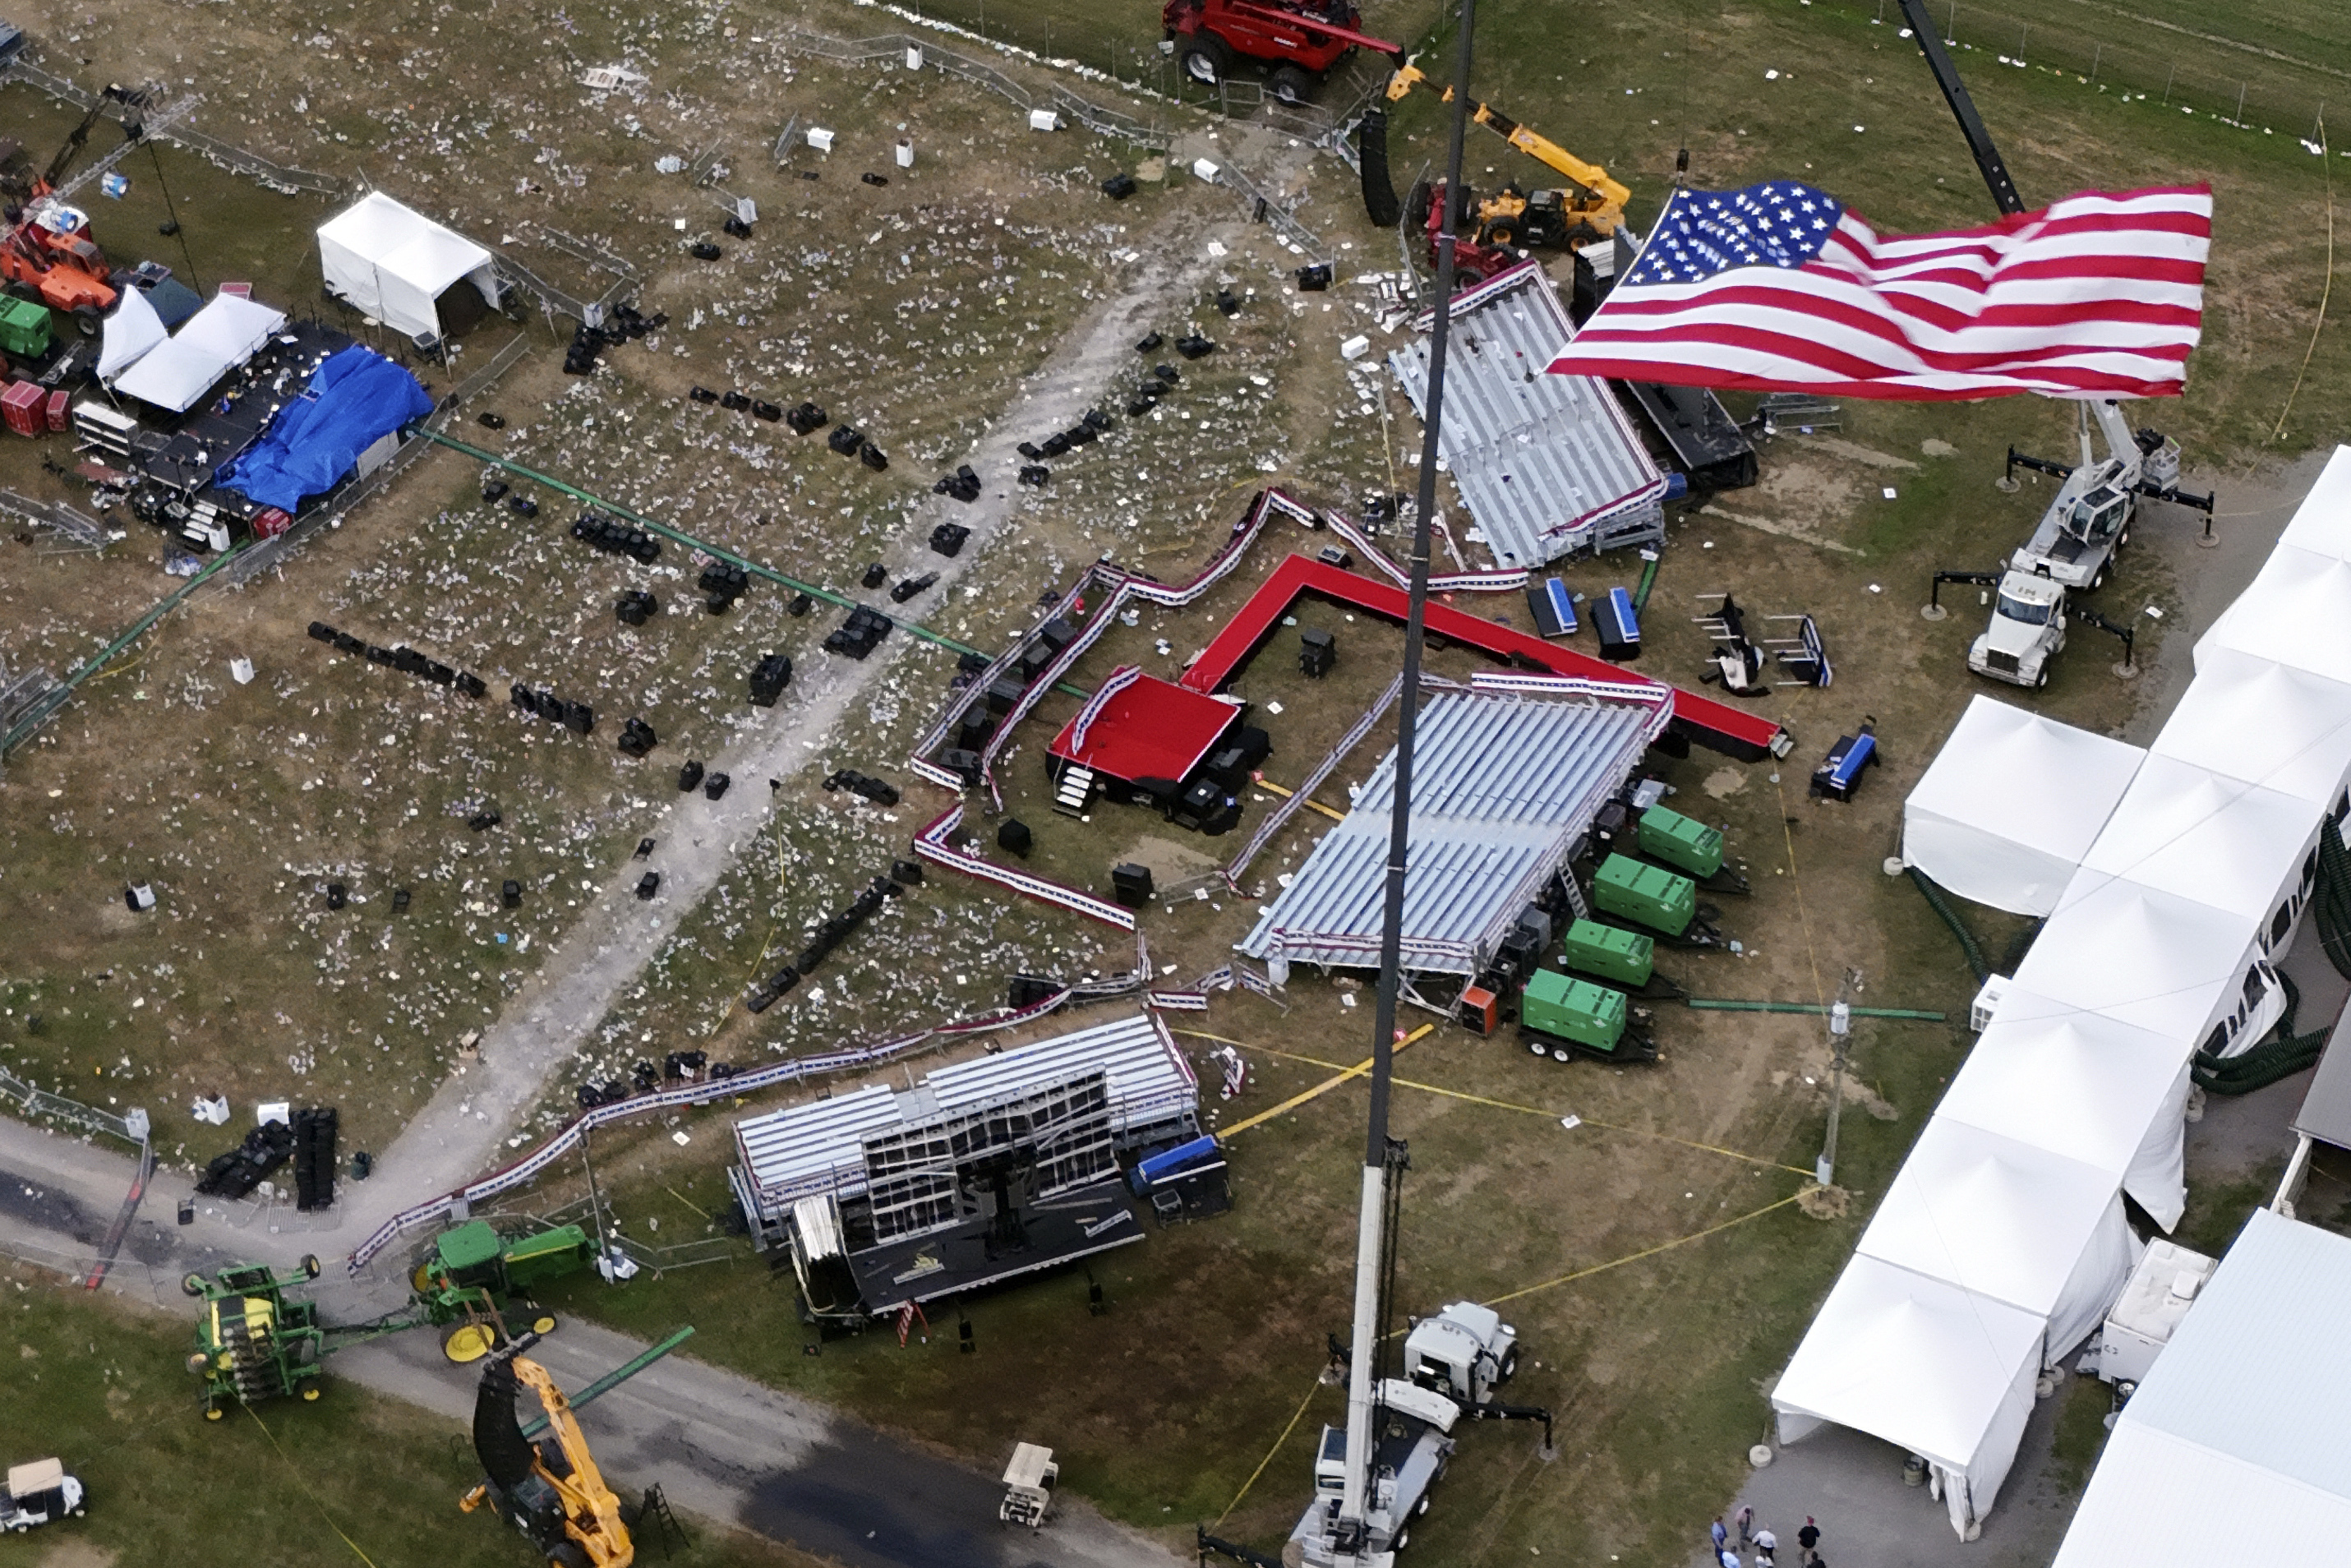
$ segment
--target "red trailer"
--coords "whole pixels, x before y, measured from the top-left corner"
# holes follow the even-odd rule
[[[1344,0],[1165,0],[1162,23],[1186,74],[1202,86],[1216,86],[1227,78],[1237,60],[1249,59],[1274,66],[1267,80],[1267,92],[1286,104],[1301,102],[1316,81],[1356,47],[1367,48],[1402,64],[1403,47],[1362,34],[1360,12]]]

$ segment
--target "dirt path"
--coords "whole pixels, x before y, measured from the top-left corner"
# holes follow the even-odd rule
[[[345,1252],[393,1214],[496,1166],[512,1129],[692,908],[711,891],[764,825],[770,802],[762,781],[796,772],[914,640],[897,635],[864,663],[827,656],[801,671],[786,700],[709,767],[743,781],[718,803],[687,796],[671,808],[650,863],[662,873],[664,894],[648,906],[633,897],[642,865],[629,862],[481,1040],[480,1061],[450,1079],[379,1159],[370,1182],[343,1184],[335,1209],[314,1217],[277,1206],[204,1204],[191,1225],[174,1224],[178,1181],[163,1180],[131,1231],[108,1289],[176,1315],[180,1275],[244,1259],[289,1265],[303,1252]],[[741,1377],[674,1356],[599,1404],[588,1424],[606,1464],[636,1486],[659,1481],[680,1506],[863,1568],[927,1568],[942,1563],[1092,1568],[1173,1563],[1165,1550],[1071,1501],[1050,1529],[1033,1537],[1004,1534],[994,1521],[994,1479]],[[899,613],[915,620],[936,609],[1011,528],[1021,433],[1071,423],[1128,365],[1134,342],[1166,299],[1185,298],[1211,267],[1202,239],[1237,236],[1238,221],[1178,235],[1179,218],[1149,235],[1126,285],[1027,384],[967,460],[992,483],[970,507],[935,497],[905,531],[890,575],[936,569],[940,581]],[[130,1157],[0,1118],[0,1248],[68,1269],[97,1249],[137,1169]],[[339,1354],[335,1371],[371,1388],[463,1421],[470,1416],[473,1379],[440,1358],[435,1335],[412,1333]],[[579,1385],[643,1348],[624,1336],[575,1322],[547,1344],[546,1362],[565,1384]],[[314,1291],[331,1321],[356,1322],[401,1304],[396,1281],[349,1279],[331,1268]],[[952,562],[923,552],[931,524],[949,517],[973,529],[971,544]]]
[[[764,781],[797,772],[893,664],[918,647],[914,638],[894,634],[863,663],[827,654],[800,669],[785,700],[707,766],[738,781],[720,802],[686,795],[671,808],[648,862],[627,862],[610,879],[592,907],[482,1038],[480,1062],[447,1081],[379,1159],[372,1182],[353,1187],[321,1225],[345,1251],[401,1208],[458,1186],[499,1164],[511,1131],[615,1001],[656,956],[683,916],[715,887],[768,821],[770,795]],[[1186,298],[1210,264],[1199,243],[1173,244],[1180,215],[1147,235],[1130,277],[1019,392],[967,461],[990,481],[978,501],[967,506],[935,496],[915,511],[889,565],[891,579],[936,570],[939,582],[894,613],[916,621],[935,612],[1004,537],[1017,514],[1017,445],[1029,432],[1071,424],[1134,361],[1133,344],[1168,299]],[[924,544],[934,523],[950,519],[972,529],[972,540],[953,561],[928,553]],[[663,894],[648,905],[634,899],[634,883],[647,864],[662,874]]]

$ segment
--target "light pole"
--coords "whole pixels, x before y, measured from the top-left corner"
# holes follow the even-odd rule
[[[1828,1027],[1833,1055],[1831,1103],[1823,1148],[1816,1160],[1815,1179],[1823,1188],[1833,1185],[1840,1122],[1843,1082],[1848,1061],[1851,1023],[1850,997],[1860,988],[1861,972],[1857,969],[1846,970],[1837,1000],[1828,1009]]]

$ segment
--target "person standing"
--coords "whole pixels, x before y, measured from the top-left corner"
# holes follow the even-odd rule
[[[1755,1530],[1752,1540],[1756,1557],[1757,1568],[1776,1568],[1777,1542],[1775,1533],[1768,1528]]]
[[[1807,1567],[1818,1561],[1817,1546],[1822,1534],[1813,1517],[1808,1515],[1804,1524],[1798,1532],[1797,1539],[1802,1556],[1800,1562]]]
[[[1742,1504],[1734,1514],[1732,1522],[1738,1532],[1740,1546],[1743,1550],[1752,1544],[1755,1511],[1751,1504]]]
[[[1728,1541],[1728,1531],[1721,1517],[1718,1515],[1714,1520],[1709,1531],[1711,1543],[1718,1559],[1726,1549]]]

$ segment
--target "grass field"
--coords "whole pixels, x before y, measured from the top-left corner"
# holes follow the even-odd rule
[[[6,953],[0,1049],[16,1070],[159,1109],[197,1086],[341,1100],[354,1144],[385,1138],[448,1065],[458,1032],[492,1016],[666,804],[674,762],[731,734],[742,667],[770,645],[805,660],[826,628],[758,589],[727,619],[673,614],[655,641],[615,630],[608,601],[639,576],[561,538],[568,504],[528,524],[477,506],[470,465],[438,457],[274,582],[185,615],[13,768],[0,808],[0,920],[27,938]],[[1009,107],[876,66],[846,70],[778,55],[761,34],[780,18],[853,37],[904,26],[881,10],[807,4],[753,17],[620,4],[320,8],[270,1],[189,21],[185,68],[127,5],[33,7],[35,26],[92,53],[88,77],[242,72],[203,122],[292,162],[368,174],[486,233],[532,214],[639,256],[673,327],[589,382],[558,379],[543,351],[500,392],[498,449],[799,574],[845,587],[1033,365],[1102,298],[1118,248],[1181,243],[1235,207],[1188,183],[1110,209],[1090,189],[1128,150],[1023,132]],[[1513,1044],[1442,1030],[1401,1058],[1399,1092],[1396,1131],[1411,1140],[1399,1305],[1506,1296],[1530,1357],[1518,1394],[1561,1415],[1562,1458],[1541,1465],[1524,1428],[1474,1428],[1421,1548],[1432,1561],[1677,1563],[1765,1429],[1764,1393],[1967,1044],[1957,1026],[1881,1024],[1861,1035],[1838,1174],[1851,1207],[1825,1221],[1787,1206],[1821,1138],[1826,1050],[1805,1019],[1667,1010],[1654,1073],[1540,1064]],[[1056,1276],[971,1302],[978,1354],[876,1333],[806,1355],[788,1283],[756,1260],[570,1291],[567,1307],[629,1327],[694,1317],[700,1354],[990,1463],[1016,1438],[1053,1444],[1073,1489],[1147,1528],[1205,1522],[1270,1546],[1296,1517],[1315,1430],[1339,1406],[1313,1379],[1345,1310],[1362,1090],[1351,1084],[1236,1142],[1237,1209],[1099,1262],[1113,1310],[1089,1317],[1082,1276]],[[1768,447],[1765,484],[1677,519],[1648,614],[1646,673],[1694,679],[1708,593],[1820,620],[1839,681],[1768,703],[1799,737],[1782,773],[1700,756],[1660,768],[1688,810],[1725,824],[1758,885],[1726,918],[1748,951],[1673,965],[1707,994],[1813,1001],[1857,965],[1874,1002],[1962,1013],[1973,979],[1914,889],[1881,875],[1903,795],[1975,688],[1959,671],[1976,612],[1918,618],[1933,569],[1987,565],[2025,531],[2047,492],[1991,490],[2005,446],[2064,455],[2064,412],[2022,401],[1970,407],[1848,406],[1840,428]],[[1802,173],[1893,229],[1981,222],[1990,204],[1920,59],[1867,3],[1510,4],[1482,6],[1479,92],[1625,178],[1646,224],[1685,144],[1702,185]],[[2017,0],[1958,16],[1960,63],[2029,202],[2084,186],[2210,179],[2220,194],[2206,340],[2181,402],[2149,412],[2222,488],[2262,462],[2338,434],[2351,353],[2329,327],[2294,392],[2324,283],[2327,170],[2283,116],[2325,73],[2199,38],[2199,60],[2243,55],[2272,133],[2219,124],[2208,80],[2165,103],[2139,23],[2089,82],[2027,39],[2028,69],[1998,66],[2008,16],[2069,39],[2127,23],[2117,6]],[[1008,969],[1124,967],[1123,938],[934,877],[789,1003],[752,1021],[735,991],[895,855],[941,797],[919,785],[888,814],[817,788],[820,767],[888,775],[944,689],[951,659],[920,653],[778,795],[778,821],[585,1048],[598,1071],[693,1042],[737,1059],[810,1049],[994,1002]],[[1196,571],[1252,486],[1277,477],[1333,505],[1386,483],[1415,427],[1342,417],[1341,323],[1283,291],[1288,257],[1258,230],[1224,266],[1257,298],[1231,323],[1184,300],[1225,342],[1161,422],[1129,425],[1066,465],[944,630],[991,649],[1023,624],[1035,593],[1102,549],[1176,582]],[[157,1521],[196,1511],[246,1560],[316,1561],[317,1508],[280,1479],[259,1432],[180,1427],[178,1342],[26,1286],[6,1397],[40,1399],[101,1502],[91,1532],[132,1560],[181,1561]],[[380,1563],[509,1561],[513,1543],[413,1504],[465,1484],[444,1435],[340,1388],[279,1434],[318,1466],[323,1506]],[[598,1139],[628,1234],[652,1244],[716,1231],[731,1106]],[[1204,1027],[1245,1045],[1253,1113],[1364,1055],[1362,991],[1301,976],[1284,1001],[1220,998]],[[1009,805],[1039,829],[1038,868],[1092,885],[1113,857],[1223,855],[1123,807],[1071,825],[1042,809],[1043,738],[1073,703],[1056,698],[1005,768]],[[57,660],[152,597],[157,577],[121,552],[8,572],[5,630]],[[1342,671],[1310,693],[1278,642],[1241,689],[1287,709],[1269,778],[1295,779],[1386,678],[1396,634],[1340,621]],[[1149,82],[1156,7],[1041,0],[986,16],[988,34]],[[200,277],[236,269],[304,299],[308,207],[244,190],[190,235]],[[826,402],[874,429],[894,462],[884,478],[676,401],[694,382]],[[496,703],[507,679],[562,675],[675,738],[653,768],[525,729]],[[306,643],[312,615],[462,655],[494,688],[477,713]],[[2210,16],[2179,0],[2137,0],[2135,13],[2320,64],[2345,57],[2339,11],[2283,0]],[[757,240],[705,268],[682,249],[716,221],[711,195],[650,173],[653,157],[719,146],[767,216]],[[2069,653],[2038,709],[2111,733],[2145,700],[2093,645]],[[1222,900],[1146,915],[1155,956],[1186,978],[1221,961],[1249,910]],[[1254,568],[1196,613],[1122,628],[1080,672],[1183,657],[1257,578]],[[1804,803],[1802,770],[1869,715],[1888,758],[1850,811]],[[1365,267],[1393,266],[1343,169],[1317,162],[1303,216]],[[805,183],[765,155],[790,114],[840,124],[844,150]],[[1399,183],[1439,153],[1437,102],[1422,93],[1397,119]],[[2178,607],[2179,584],[2146,551],[2099,608]],[[2182,1236],[2217,1248],[2251,1198],[2200,1193]],[[1433,5],[1367,6],[1367,26],[1439,47]],[[115,886],[134,866],[165,883],[165,919],[134,928]],[[571,75],[618,60],[654,78],[642,98],[584,95]],[[915,173],[865,186],[903,122],[923,147]],[[1472,183],[1536,172],[1474,130]],[[1567,567],[1581,592],[1631,580],[1635,561]],[[329,874],[371,895],[337,921],[317,905]],[[174,192],[204,212],[213,173],[166,162]],[[507,821],[486,841],[451,811],[487,799]],[[402,926],[374,900],[406,878],[424,892]],[[239,690],[216,674],[233,652],[254,653],[266,678]],[[2085,1468],[2096,1437],[2069,1404],[2065,1462]],[[1307,816],[1261,863],[1293,864],[1322,823]],[[531,896],[515,914],[475,907],[517,873]],[[0,453],[0,483],[40,483],[20,447]],[[1388,742],[1376,735],[1331,787],[1363,777]],[[99,213],[143,244],[152,212]],[[977,0],[923,9],[977,26]],[[108,1513],[146,1484],[157,1506]]]
[[[463,1428],[330,1378],[319,1402],[278,1404],[251,1415],[237,1407],[220,1424],[203,1420],[183,1361],[189,1348],[186,1328],[124,1309],[34,1270],[0,1265],[0,1402],[5,1405],[6,1464],[55,1453],[89,1490],[89,1517],[51,1525],[9,1547],[13,1561],[99,1568],[110,1563],[222,1568],[259,1563],[374,1563],[379,1568],[519,1568],[533,1558],[528,1547],[488,1513],[460,1514],[455,1503],[481,1477]],[[814,1568],[813,1559],[695,1522],[693,1545],[664,1559],[686,1568]]]

